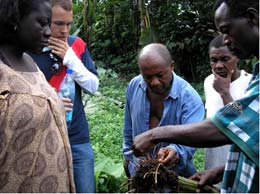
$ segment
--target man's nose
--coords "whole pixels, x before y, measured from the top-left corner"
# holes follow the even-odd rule
[[[160,82],[158,78],[157,77],[153,77],[151,83],[151,85],[158,85]]]
[[[63,25],[61,28],[61,32],[65,34],[68,34],[70,29],[71,28],[67,25]]]
[[[51,31],[50,26],[46,26],[44,30],[44,36],[49,37],[51,36]]]
[[[215,64],[215,68],[223,68],[224,66],[224,64],[222,60],[218,60]]]

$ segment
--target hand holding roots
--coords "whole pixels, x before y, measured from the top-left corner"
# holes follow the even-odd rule
[[[196,181],[187,179],[178,175],[174,170],[174,165],[168,166],[162,163],[157,160],[151,159],[140,161],[139,165],[136,170],[136,175],[130,179],[130,188],[129,193],[163,193],[167,192],[176,193],[190,193],[194,192],[197,188],[198,182]],[[219,193],[219,191],[213,187],[209,186],[205,186],[201,192],[214,193]]]

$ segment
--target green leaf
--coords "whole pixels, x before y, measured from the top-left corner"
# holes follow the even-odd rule
[[[113,65],[118,64],[122,62],[123,58],[119,57],[117,57],[115,58],[111,61],[112,66]]]
[[[120,162],[120,164],[112,164],[107,166],[102,170],[105,172],[117,178],[118,178],[122,176],[124,172],[123,166]]]

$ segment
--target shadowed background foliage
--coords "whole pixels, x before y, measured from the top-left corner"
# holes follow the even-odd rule
[[[159,42],[166,45],[170,51],[175,62],[175,72],[182,76],[187,80],[193,82],[201,82],[210,73],[208,51],[208,44],[217,33],[213,21],[213,12],[212,10],[214,1],[200,0],[110,0],[74,0],[74,23],[71,30],[76,33],[81,37],[88,42],[89,49],[97,67],[101,67],[106,69],[110,69],[124,76],[132,76],[139,73],[138,67],[136,61],[138,51],[145,45],[152,42]],[[251,61],[246,61],[246,70],[251,71]]]

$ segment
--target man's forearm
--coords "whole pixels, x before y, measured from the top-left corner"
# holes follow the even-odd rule
[[[83,90],[88,92],[91,94],[96,94],[94,93],[98,90],[99,82],[99,81],[96,75],[91,72],[85,67],[83,63],[76,55],[72,48],[69,48],[63,60],[63,63],[69,68],[73,70],[73,79],[80,85]]]
[[[155,144],[159,143],[160,142],[173,142],[176,144],[180,144],[197,147],[214,147],[232,143],[231,142],[231,141],[218,130],[212,123],[209,119],[199,122],[190,124],[182,125],[170,125],[156,128],[152,129],[151,134],[151,141]]]

